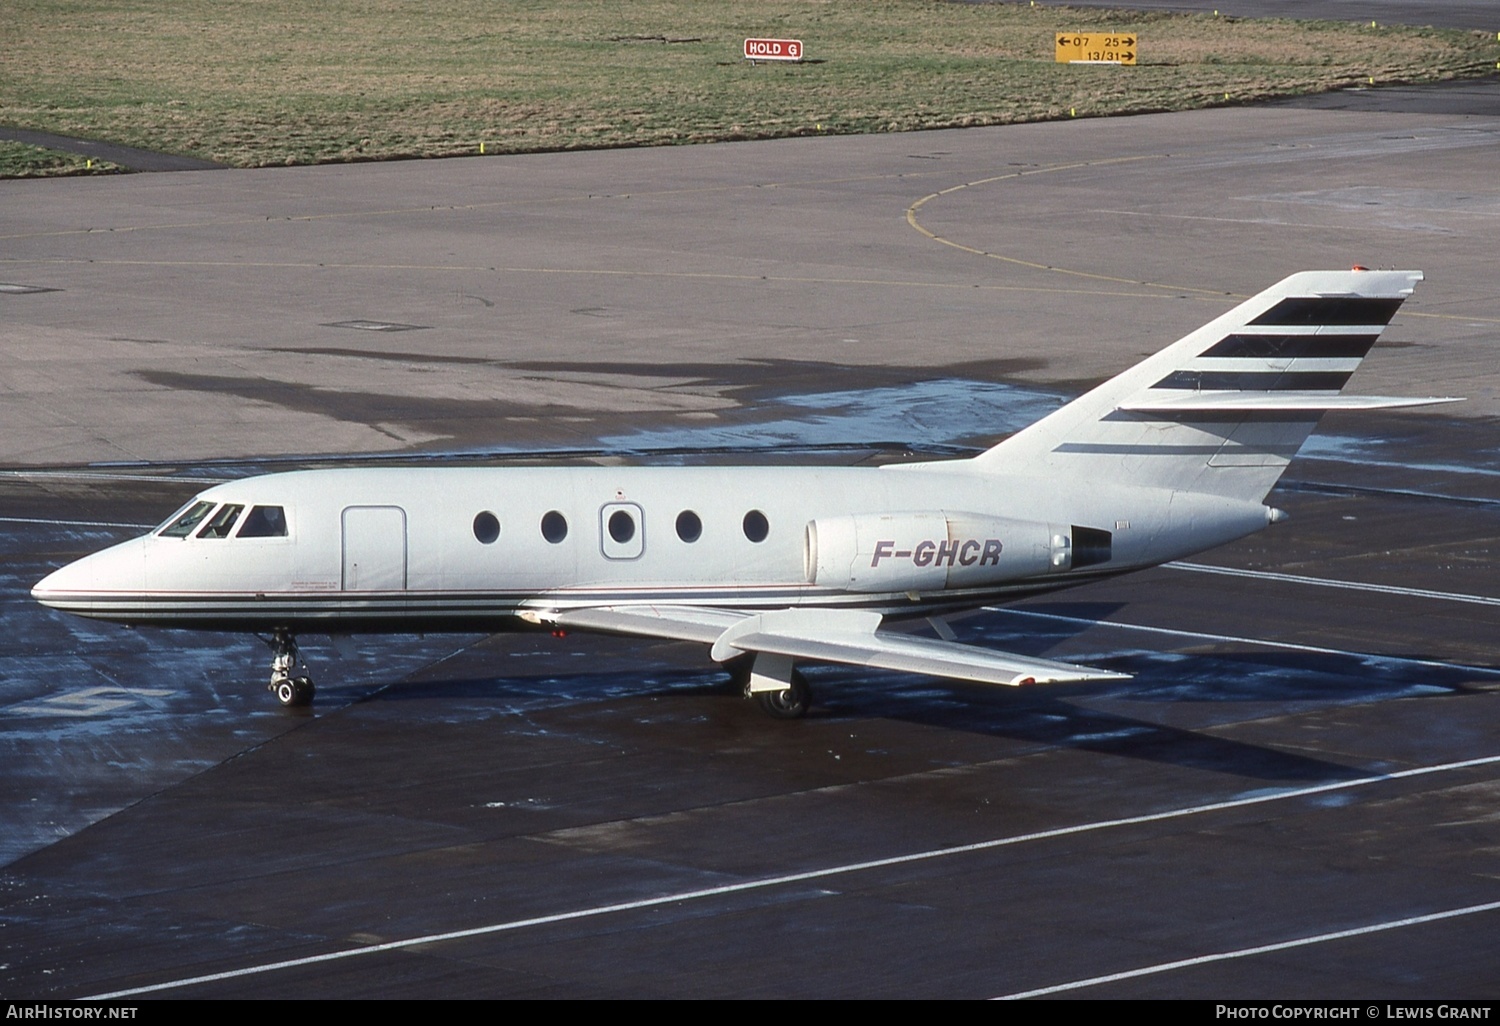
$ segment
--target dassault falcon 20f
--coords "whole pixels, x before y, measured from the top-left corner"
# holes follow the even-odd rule
[[[274,650],[270,686],[284,705],[306,704],[314,690],[295,643],[297,634],[501,630],[529,625],[685,640],[708,645],[712,659],[745,668],[746,693],[774,717],[798,716],[810,700],[796,660],[819,660],[1007,685],[1117,678],[1120,674],[957,643],[941,615],[1161,564],[1249,535],[1284,516],[1263,500],[1324,412],[1413,406],[1452,400],[1345,395],[1341,391],[1422,274],[1359,269],[1295,274],[974,458],[868,468],[784,467],[336,468],[261,476],[209,488],[152,532],[64,566],[34,586],[33,597],[52,608],[125,624],[258,632]],[[928,617],[939,639],[881,630],[883,620]]]

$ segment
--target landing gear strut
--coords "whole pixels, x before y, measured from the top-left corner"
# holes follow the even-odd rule
[[[746,697],[753,697],[764,713],[776,719],[796,719],[804,716],[811,704],[810,690],[802,673],[794,669],[790,657],[760,653],[747,666],[734,668],[744,674],[744,692]]]
[[[311,705],[315,690],[306,665],[302,660],[294,635],[286,628],[277,628],[270,638],[262,638],[273,651],[269,688],[283,706],[292,707]]]

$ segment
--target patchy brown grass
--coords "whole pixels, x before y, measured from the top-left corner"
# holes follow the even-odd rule
[[[0,139],[0,177],[53,177],[121,173],[124,169],[113,163],[66,152]]]
[[[1495,67],[1496,47],[1484,34],[1317,22],[1246,21],[1208,16],[906,0],[733,4],[696,0],[526,2],[376,0],[9,0],[0,63],[0,122],[249,166],[478,153],[681,143],[833,132],[890,131],[987,124],[1184,108],[1368,83],[1417,82],[1481,74]],[[1107,27],[1139,35],[1140,64],[1133,68],[1066,66],[1052,62],[1054,32]],[[805,40],[809,61],[801,65],[750,65],[738,56],[747,35],[793,36]]]

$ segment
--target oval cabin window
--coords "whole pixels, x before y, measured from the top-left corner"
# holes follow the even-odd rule
[[[565,517],[560,512],[553,510],[544,515],[541,521],[541,533],[546,540],[554,545],[560,543],[566,538],[568,531],[568,525]]]
[[[769,535],[769,523],[764,513],[758,510],[752,510],[745,515],[742,524],[745,537],[752,542],[757,543],[764,541]]]
[[[473,531],[477,540],[483,544],[491,544],[497,540],[500,534],[500,524],[497,517],[491,512],[483,511],[474,517],[473,526]]]

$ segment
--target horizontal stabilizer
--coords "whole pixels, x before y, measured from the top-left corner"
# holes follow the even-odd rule
[[[1406,397],[1366,396],[1320,393],[1254,393],[1239,391],[1193,392],[1178,396],[1130,399],[1115,407],[1122,411],[1152,413],[1301,411],[1316,412],[1335,410],[1366,410],[1400,408],[1460,402],[1462,397]]]

